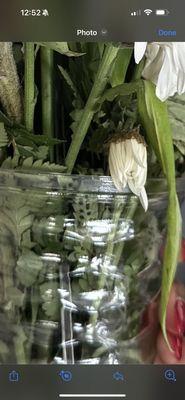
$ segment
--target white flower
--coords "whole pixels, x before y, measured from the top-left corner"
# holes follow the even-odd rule
[[[146,146],[144,141],[138,133],[134,134],[124,136],[116,141],[111,141],[109,149],[109,167],[111,176],[116,187],[119,191],[123,191],[127,184],[130,189],[134,194],[138,196],[145,211],[147,210],[148,206],[148,201],[146,192],[144,186],[146,182],[147,172],[147,155]]]
[[[185,92],[185,42],[155,42],[148,44],[145,42],[136,42],[134,48],[135,61],[139,64],[145,53],[146,59],[144,69],[142,75],[145,79],[152,81],[156,86],[156,95],[161,101],[165,101],[168,97],[172,96],[176,93],[181,94]]]

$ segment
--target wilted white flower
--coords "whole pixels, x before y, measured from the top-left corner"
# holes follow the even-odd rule
[[[156,95],[161,101],[165,101],[168,97],[172,96],[176,93],[181,94],[185,92],[185,42],[155,42],[148,44],[145,42],[135,42],[134,51],[135,59],[136,63],[139,63],[145,54],[146,58],[144,69],[142,75],[145,79],[153,82],[156,86]]]
[[[115,136],[115,139],[110,140],[109,149],[109,167],[111,176],[116,187],[119,191],[123,191],[127,184],[130,189],[134,194],[138,196],[145,211],[147,210],[148,206],[148,201],[147,196],[144,185],[145,185],[147,174],[147,156],[146,145],[143,138],[138,132],[138,130],[134,130],[133,132],[119,136]]]

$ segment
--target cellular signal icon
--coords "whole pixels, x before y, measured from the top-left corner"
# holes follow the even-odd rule
[[[130,15],[133,16],[141,16],[141,10],[137,10],[137,11],[130,12]]]

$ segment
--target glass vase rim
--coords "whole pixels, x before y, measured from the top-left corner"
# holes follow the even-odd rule
[[[129,194],[134,196],[128,186],[121,191],[118,191],[115,186],[110,175],[82,174],[72,174],[66,173],[27,169],[0,169],[0,188],[6,187],[10,188],[31,189],[45,190],[50,189],[53,191],[75,192],[73,191],[86,192],[112,194],[122,195]],[[159,177],[157,178],[148,178],[145,186],[148,194],[157,193],[166,194],[168,193],[166,177]],[[177,193],[185,190],[185,177],[181,176],[176,178]],[[157,189],[153,189],[156,183]]]

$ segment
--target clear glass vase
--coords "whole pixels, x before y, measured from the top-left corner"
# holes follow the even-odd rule
[[[149,333],[143,323],[146,308],[157,295],[160,289],[162,257],[162,250],[165,241],[167,196],[165,180],[148,181],[149,210],[145,213],[136,197],[126,190],[122,193],[118,193],[109,177],[32,173],[27,172],[0,170],[0,305],[0,363],[41,364],[56,363],[65,364],[69,363],[88,364],[115,364],[133,362],[151,361],[153,353],[155,326],[150,327]],[[143,342],[146,348],[147,339],[149,344],[149,352],[143,356]],[[179,195],[181,200],[184,194],[179,180]]]

